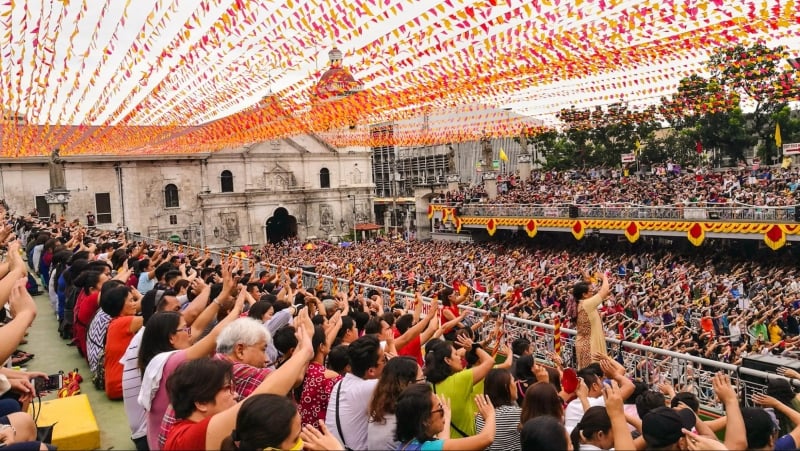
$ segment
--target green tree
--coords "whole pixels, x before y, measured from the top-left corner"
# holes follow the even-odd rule
[[[740,97],[735,91],[726,89],[716,79],[707,79],[695,74],[681,80],[675,94],[669,98],[662,98],[662,103],[659,108],[659,113],[677,131],[681,133],[680,142],[689,139],[693,139],[692,150],[697,142],[701,142],[704,149],[713,149],[735,161],[743,158],[745,149],[755,143],[746,132],[741,110],[739,107]],[[675,142],[665,145],[658,148],[671,148]],[[695,154],[694,163],[698,162]]]
[[[772,118],[772,122],[780,125],[781,136],[783,144],[795,142],[800,142],[800,115],[796,114],[792,115],[792,110],[787,105],[775,113]]]
[[[691,133],[671,128],[664,131],[657,136],[655,134],[643,144],[640,159],[643,164],[651,165],[657,163],[662,163],[670,160],[685,167],[697,164],[697,154],[695,148],[695,140]]]
[[[605,109],[599,107],[589,110],[579,110],[572,108],[563,110],[559,113],[559,117],[566,125],[565,138],[575,146],[575,162],[587,167],[594,166],[603,166],[612,167],[621,165],[620,158],[622,154],[635,152],[637,143],[647,138],[652,132],[661,127],[655,119],[656,108],[649,108],[643,111],[635,111],[629,110],[627,104],[621,103],[609,104]]]
[[[707,65],[712,77],[728,90],[745,96],[756,103],[755,110],[747,116],[747,120],[744,124],[747,133],[760,138],[761,142],[757,152],[765,162],[770,163],[776,159],[778,154],[773,137],[775,128],[774,115],[784,107],[792,92],[791,81],[792,75],[785,73],[781,66],[788,54],[782,45],[771,49],[761,42],[748,47],[741,44],[721,49],[711,56]]]

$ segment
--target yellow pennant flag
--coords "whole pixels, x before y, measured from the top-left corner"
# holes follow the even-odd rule
[[[508,157],[502,148],[499,151],[499,159],[505,162],[507,162],[509,161]]]
[[[781,136],[779,123],[776,124],[775,135],[775,139],[776,147],[780,149],[781,147],[782,149],[782,141]]]

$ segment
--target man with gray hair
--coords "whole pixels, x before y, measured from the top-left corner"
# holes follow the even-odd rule
[[[233,365],[233,378],[234,390],[241,399],[249,395],[272,370],[266,369],[266,349],[272,340],[271,336],[259,321],[251,318],[239,318],[222,330],[217,338],[216,358],[230,361]]]
[[[237,401],[249,396],[273,370],[265,367],[266,361],[266,349],[271,340],[271,336],[261,322],[252,318],[237,318],[222,330],[217,337],[216,359],[225,360],[233,363],[231,385]],[[175,422],[174,411],[170,405],[161,424],[159,435],[159,444],[163,447],[169,432]]]

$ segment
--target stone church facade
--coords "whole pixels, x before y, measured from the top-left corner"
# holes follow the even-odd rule
[[[235,150],[185,155],[153,156],[64,156],[66,186],[70,199],[66,205],[46,204],[43,196],[49,187],[48,158],[0,159],[0,195],[16,213],[27,213],[38,207],[40,214],[54,213],[69,220],[77,218],[85,224],[88,211],[96,216],[99,227],[113,229],[125,227],[132,232],[164,239],[177,235],[190,244],[217,248],[266,242],[266,222],[281,207],[297,219],[297,237],[338,238],[351,232],[354,222],[373,222],[373,190],[370,150],[366,148],[335,149],[314,135],[299,135],[289,138],[252,144]]]

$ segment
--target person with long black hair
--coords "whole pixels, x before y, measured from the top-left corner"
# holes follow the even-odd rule
[[[397,418],[403,418],[397,423],[396,432],[396,440],[401,443],[397,450],[414,451],[484,450],[495,440],[495,411],[489,398],[484,395],[479,395],[474,398],[479,412],[484,419],[485,425],[482,431],[476,435],[460,438],[450,438],[450,430],[451,409],[448,400],[443,396],[435,396],[429,384],[410,384],[401,394],[397,401],[396,412]]]

